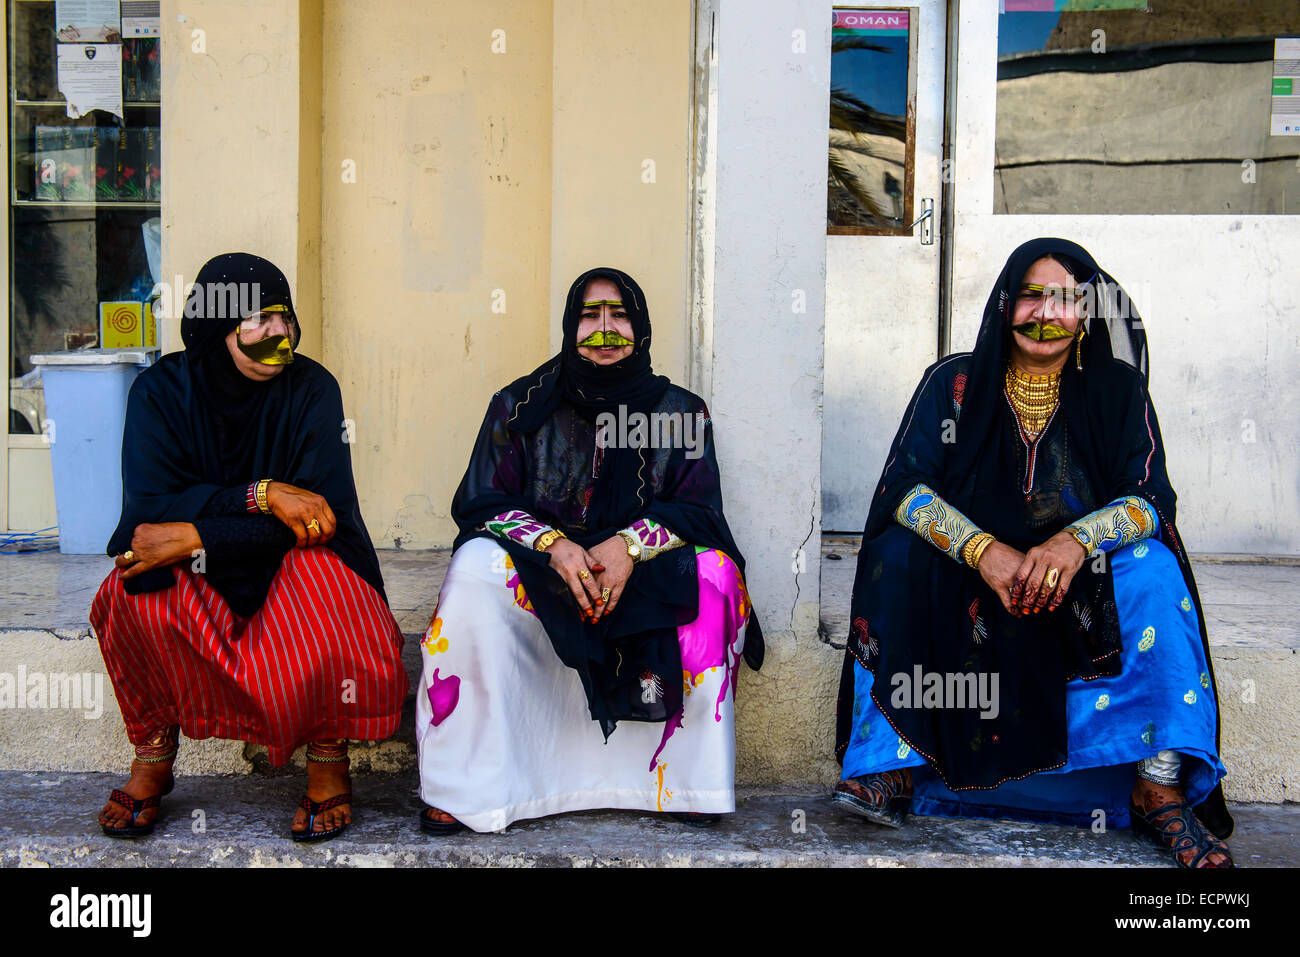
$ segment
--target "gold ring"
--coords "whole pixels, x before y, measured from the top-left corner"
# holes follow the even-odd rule
[[[610,598],[611,592],[611,588],[607,587],[602,590],[601,596],[603,602],[608,602]]]
[[[580,580],[585,580],[590,577],[590,573],[587,569],[583,569],[579,574]]]
[[[319,521],[314,518],[305,526],[312,532],[319,534],[320,528]]]
[[[1046,577],[1046,584],[1048,588],[1055,588],[1059,578],[1059,570],[1055,568],[1051,568]]]
[[[122,558],[127,561],[130,562],[135,560],[135,556],[133,550],[129,549],[122,554]]]

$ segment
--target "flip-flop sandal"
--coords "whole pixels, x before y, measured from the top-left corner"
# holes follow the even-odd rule
[[[126,827],[116,828],[101,824],[101,828],[106,836],[118,838],[131,838],[149,835],[153,831],[158,819],[158,815],[146,825],[135,825],[135,819],[144,810],[161,807],[162,794],[140,799],[134,798],[122,790],[114,789],[110,796],[110,801],[118,804],[130,812],[132,824]]]
[[[899,783],[887,772],[842,780],[836,786],[830,798],[832,802],[876,824],[893,828],[901,828],[910,811],[912,796],[901,792]],[[869,796],[879,797],[880,801],[874,803]]]
[[[320,802],[311,801],[305,794],[298,805],[309,813],[304,831],[290,831],[293,842],[312,843],[331,839],[343,833],[351,825],[347,823],[319,832],[313,831],[315,817],[325,811],[344,804],[351,804],[352,794],[348,791]]]
[[[1179,867],[1194,869],[1211,853],[1223,853],[1227,859],[1223,864],[1207,864],[1206,868],[1235,868],[1226,844],[1207,831],[1197,817],[1191,804],[1184,802],[1166,804],[1144,813],[1130,797],[1130,816],[1134,836],[1170,853]],[[1198,851],[1190,863],[1184,863],[1179,855],[1193,849]],[[1182,824],[1181,828],[1173,829],[1177,822]]]
[[[691,827],[700,828],[708,828],[717,825],[721,819],[721,815],[716,813],[690,812],[674,812],[669,815],[681,823]]]
[[[419,815],[420,829],[426,833],[439,836],[444,836],[456,833],[466,829],[466,825],[457,820],[449,821],[436,821],[429,818],[425,812],[421,811]],[[448,812],[440,812],[445,814]]]

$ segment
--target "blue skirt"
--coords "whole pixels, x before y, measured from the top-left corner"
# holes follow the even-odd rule
[[[1137,762],[1168,748],[1182,754],[1183,788],[1190,803],[1200,804],[1225,774],[1216,746],[1217,706],[1194,607],[1174,555],[1158,540],[1148,539],[1110,553],[1115,598],[1123,643],[1121,675],[1086,681],[1075,679],[1066,685],[1068,760],[1064,766],[990,789],[951,791],[894,730],[870,698],[874,676],[855,661],[854,725],[842,765],[845,779],[902,767],[913,767],[913,813],[953,817],[998,818],[1088,826],[1100,821],[1107,828],[1129,827],[1129,795],[1133,789]]]

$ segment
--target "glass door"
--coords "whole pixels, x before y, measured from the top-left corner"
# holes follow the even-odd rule
[[[946,3],[941,0],[920,0],[907,5],[880,2],[833,9],[828,163],[826,301],[822,475],[823,532],[861,532],[871,499],[871,482],[879,475],[898,422],[924,369],[936,359],[942,238],[940,229],[944,114]]]
[[[8,527],[18,530],[52,522],[52,499],[25,485],[48,480],[48,464],[27,453],[49,448],[40,368],[31,362],[32,355],[100,347],[154,346],[151,297],[159,268],[161,227],[160,68],[157,3],[90,3],[78,5],[96,16],[95,24],[59,23],[54,0],[8,0],[6,17],[9,160],[8,176],[9,278],[7,477]],[[28,508],[48,512],[42,515],[22,515]]]

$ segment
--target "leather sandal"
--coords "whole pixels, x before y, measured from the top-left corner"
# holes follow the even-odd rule
[[[131,824],[126,827],[111,827],[101,823],[101,828],[106,836],[118,838],[131,838],[149,835],[153,830],[159,818],[159,814],[146,825],[135,825],[136,817],[145,810],[161,807],[161,798],[172,789],[169,787],[161,793],[139,799],[132,797],[123,790],[115,789],[110,793],[110,801],[121,806],[131,814]]]
[[[1216,852],[1224,854],[1227,860],[1221,864],[1207,863],[1206,868],[1235,868],[1227,845],[1208,831],[1196,816],[1193,806],[1186,802],[1177,802],[1163,805],[1145,813],[1130,797],[1130,818],[1135,837],[1169,852],[1180,867],[1195,869],[1208,855]],[[1184,863],[1180,855],[1193,848],[1198,851],[1189,863]]]
[[[431,810],[452,817],[447,812],[427,806],[419,815],[419,821],[421,830],[426,833],[438,836],[444,836],[456,833],[466,829],[466,825],[458,820],[446,821],[437,821],[429,817],[427,812]]]
[[[877,824],[894,828],[901,827],[910,811],[912,798],[911,786],[907,785],[902,770],[893,770],[841,780],[836,786],[831,796],[831,802],[840,806]]]
[[[307,811],[308,817],[305,829],[301,831],[291,831],[291,837],[295,842],[312,843],[331,839],[343,833],[350,825],[346,823],[318,832],[313,831],[315,817],[321,813],[338,806],[351,803],[352,797],[351,792],[339,794],[320,802],[314,802],[304,794],[298,805]]]
[[[693,812],[670,812],[671,817],[681,823],[694,828],[708,828],[717,825],[721,819],[721,815],[717,813]]]

